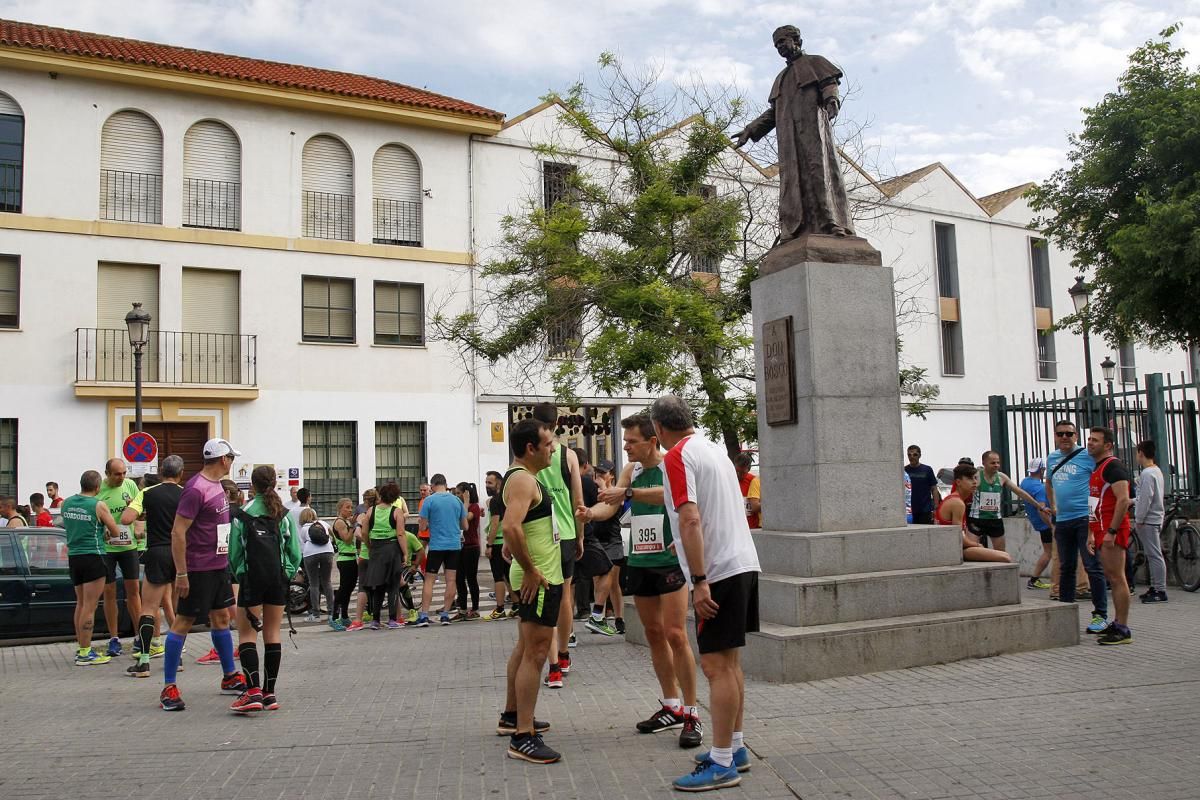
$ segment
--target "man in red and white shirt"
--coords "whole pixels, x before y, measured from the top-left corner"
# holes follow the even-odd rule
[[[672,530],[678,533],[677,555],[684,575],[690,577],[702,670],[709,681],[714,743],[710,751],[695,758],[701,764],[696,773],[676,780],[676,787],[695,789],[699,771],[706,771],[704,788],[720,788],[738,783],[738,767],[749,768],[749,756],[743,741],[744,676],[740,662],[740,649],[744,647],[747,633],[758,631],[758,574],[761,570],[745,513],[745,507],[735,468],[724,448],[695,433],[692,412],[683,399],[669,394],[656,400],[649,412],[658,439],[668,451],[664,459],[664,501]]]
[[[1109,428],[1092,427],[1087,438],[1087,451],[1096,464],[1089,483],[1090,535],[1087,542],[1088,552],[1094,555],[1098,550],[1105,575],[1111,589],[1115,615],[1111,624],[1101,632],[1097,640],[1099,645],[1116,645],[1132,643],[1132,637],[1128,624],[1130,605],[1130,594],[1125,574],[1126,552],[1132,540],[1128,512],[1131,505],[1128,470],[1114,455],[1114,432]]]

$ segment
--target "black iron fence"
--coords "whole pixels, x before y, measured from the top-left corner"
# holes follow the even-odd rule
[[[22,209],[23,161],[0,160],[0,211],[5,212],[19,213]]]
[[[100,218],[106,220],[160,224],[162,220],[162,175],[154,174],[102,169],[100,173]]]
[[[183,226],[229,230],[240,230],[240,213],[241,207],[240,182],[185,178],[183,185]]]
[[[421,202],[413,202],[374,198],[373,203],[374,226],[373,242],[377,244],[387,244],[420,247],[422,243],[423,223]]]
[[[257,384],[256,367],[256,335],[161,331],[151,331],[149,341],[143,350],[142,369],[143,381],[148,383],[252,386]],[[77,328],[76,333],[76,382],[134,382],[134,358],[126,329]]]
[[[344,240],[354,240],[354,195],[310,191],[303,191],[302,196],[302,233],[303,237]]]

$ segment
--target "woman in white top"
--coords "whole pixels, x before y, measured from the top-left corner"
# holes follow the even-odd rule
[[[331,614],[334,608],[334,598],[331,578],[334,560],[334,545],[327,526],[317,520],[316,513],[310,508],[304,508],[299,517],[304,572],[308,580],[310,603],[310,611],[306,618],[309,621],[320,621],[320,598],[322,594],[326,599],[326,608]],[[314,536],[323,543],[313,542]]]

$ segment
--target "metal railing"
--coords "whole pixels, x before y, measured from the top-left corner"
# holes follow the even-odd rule
[[[100,218],[106,220],[159,224],[162,222],[162,175],[102,169],[100,173]]]
[[[0,160],[0,212],[20,213],[22,209],[23,161]]]
[[[149,341],[143,351],[143,381],[147,383],[246,386],[256,385],[256,335],[161,331],[151,331]],[[76,382],[134,382],[134,360],[126,329],[76,328]]]
[[[339,194],[311,191],[302,191],[302,236],[310,238],[337,239],[351,241],[354,237],[354,195]]]
[[[240,230],[240,214],[241,206],[240,183],[236,182],[203,179],[185,178],[183,184],[183,226],[188,227],[195,227],[225,230]]]
[[[373,242],[377,244],[386,244],[422,247],[423,223],[423,207],[421,202],[403,201],[378,198],[373,199]]]

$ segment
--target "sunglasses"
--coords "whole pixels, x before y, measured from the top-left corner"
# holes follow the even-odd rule
[[[1055,431],[1055,436],[1072,436],[1076,435],[1076,431]]]

